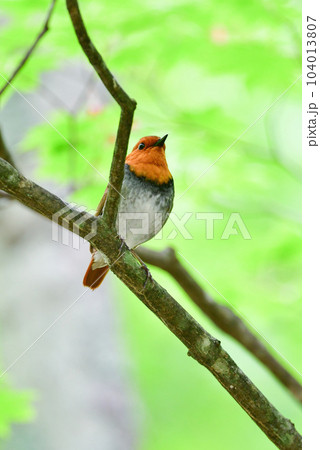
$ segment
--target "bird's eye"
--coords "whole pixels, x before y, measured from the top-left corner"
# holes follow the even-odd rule
[[[144,143],[140,143],[138,147],[138,149],[142,150],[145,146],[145,144]]]

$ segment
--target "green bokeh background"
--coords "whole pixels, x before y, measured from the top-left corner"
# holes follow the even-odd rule
[[[186,226],[193,239],[185,239],[180,234],[173,240],[166,239],[175,227],[170,220],[165,227],[162,240],[151,241],[149,246],[160,249],[172,244],[186,259],[180,259],[207,291],[223,304],[229,303],[253,324],[257,331],[274,347],[270,349],[298,380],[301,367],[301,242],[300,105],[301,101],[300,2],[276,0],[268,1],[173,1],[96,0],[80,4],[90,35],[121,84],[138,101],[130,147],[143,135],[168,133],[167,158],[176,186],[175,214],[180,217],[186,212],[193,213]],[[236,449],[268,449],[274,446],[208,372],[186,355],[186,350],[166,328],[114,278],[110,277],[114,283],[125,322],[127,343],[135,362],[135,379],[148,412],[142,448],[147,450]],[[71,199],[93,209],[105,188],[105,181],[78,156],[54,130],[44,123],[33,129],[22,144],[24,151],[39,148],[38,179],[51,180],[75,187]],[[94,112],[85,108],[72,115],[61,110],[50,117],[51,122],[101,173],[108,174],[119,113],[118,107],[111,102]],[[186,309],[222,343],[239,365],[279,410],[300,428],[301,408],[286,390],[250,355],[209,321],[165,273],[153,268],[152,273]],[[59,1],[49,31],[26,67],[13,84],[17,89],[27,92],[37,87],[42,73],[63,66],[66,62],[86,60],[76,40],[64,3]],[[1,11],[9,20],[0,29],[0,49],[1,73],[8,76],[33,38],[33,30],[39,30],[45,13],[44,1],[2,1]],[[220,239],[232,211],[239,213],[252,237],[246,241],[240,234]],[[195,212],[222,212],[225,219],[216,222],[214,240],[206,240],[204,222],[195,219]],[[7,89],[3,102],[8,100],[14,91]],[[29,408],[22,397],[21,409]],[[189,187],[210,166],[208,171]]]

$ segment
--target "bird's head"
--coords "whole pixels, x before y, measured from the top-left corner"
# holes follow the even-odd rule
[[[126,159],[126,163],[132,172],[139,177],[144,177],[148,180],[160,184],[168,183],[173,178],[168,168],[165,153],[165,142],[168,135],[166,135],[161,138],[154,136],[148,136],[141,138],[133,148],[133,149]]]

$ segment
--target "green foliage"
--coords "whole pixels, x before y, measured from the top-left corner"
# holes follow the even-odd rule
[[[9,436],[11,426],[15,423],[22,423],[30,421],[34,418],[34,411],[30,401],[34,398],[31,393],[14,390],[1,380],[0,385],[0,440]]]
[[[212,1],[164,0],[116,1],[79,2],[90,35],[124,88],[138,101],[131,141],[131,146],[143,135],[169,133],[167,155],[176,186],[175,214],[179,217],[187,211],[194,213],[186,226],[194,239],[186,240],[179,234],[173,242],[167,239],[174,227],[169,221],[163,232],[164,240],[153,240],[152,246],[160,249],[171,243],[198,270],[193,274],[213,296],[223,303],[229,302],[253,323],[257,330],[299,370],[301,363],[301,337],[300,284],[301,280],[300,169],[300,131],[299,112],[301,92],[299,80],[288,92],[282,94],[300,76],[300,2],[280,0]],[[185,357],[182,347],[144,307],[129,299],[130,294],[123,290],[123,313],[127,319],[128,338],[137,362],[137,378],[148,409],[147,433],[144,449],[239,448],[239,442],[245,442],[243,449],[268,449],[272,446],[257,428],[208,374]],[[59,111],[47,118],[72,146],[45,123],[35,128],[23,144],[25,149],[37,148],[40,161],[39,178],[51,178],[74,187],[73,200],[94,209],[105,187],[119,114],[118,107],[111,102],[95,114],[85,109],[75,115]],[[14,84],[19,90],[35,87],[44,70],[61,67],[67,61],[87,62],[76,40],[63,2],[58,2],[49,32]],[[299,425],[300,411],[288,393],[248,354],[213,326],[188,300],[167,275],[154,269],[156,276],[189,311],[217,337],[276,406]],[[45,13],[42,0],[33,1],[5,2],[1,7],[10,20],[0,30],[0,39],[7,44],[0,47],[0,60],[5,62],[2,70],[8,75],[22,55],[32,36],[41,25]],[[252,238],[248,241],[236,234],[226,240],[221,238],[231,212],[239,212]],[[214,240],[206,240],[204,222],[195,219],[195,212],[223,212],[224,219],[216,222]],[[278,356],[286,367],[298,376],[292,366]],[[188,270],[193,268],[182,259]]]

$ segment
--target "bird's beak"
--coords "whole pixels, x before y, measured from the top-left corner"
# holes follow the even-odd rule
[[[164,145],[165,141],[167,138],[168,134],[167,134],[164,136],[155,143],[154,146],[162,147]]]

